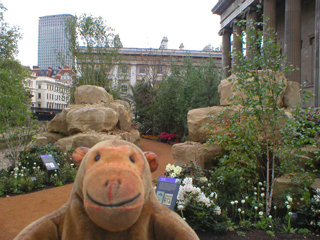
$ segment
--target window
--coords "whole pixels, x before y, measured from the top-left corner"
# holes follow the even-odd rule
[[[41,89],[41,84],[38,84],[38,89]]]
[[[127,73],[128,71],[128,66],[127,65],[123,65],[122,68],[122,73]]]
[[[41,93],[38,93],[38,99],[41,99]]]
[[[140,66],[139,71],[140,74],[145,74],[146,73],[146,69],[145,66]]]
[[[158,66],[157,69],[157,74],[163,74],[163,70],[162,66]]]
[[[122,84],[121,87],[121,91],[120,89],[121,93],[125,94],[126,92],[127,94],[128,89],[128,86],[126,84]]]

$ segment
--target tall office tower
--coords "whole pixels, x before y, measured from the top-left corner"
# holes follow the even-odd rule
[[[68,66],[72,66],[72,61],[71,57],[69,53],[69,46],[66,29],[66,24],[68,19],[74,17],[69,14],[62,14],[58,15],[43,16],[39,18],[38,43],[38,63],[39,69],[46,69],[50,67],[54,69],[58,69],[58,67]]]

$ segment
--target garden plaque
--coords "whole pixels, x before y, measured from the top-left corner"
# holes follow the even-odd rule
[[[54,170],[59,169],[59,168],[56,162],[51,154],[49,155],[40,155],[41,158],[43,162],[47,169],[48,170]]]
[[[164,177],[159,177],[157,186],[156,191],[156,195],[159,202],[163,205],[169,207],[172,211],[174,208],[177,197],[181,181],[181,179],[172,178]]]

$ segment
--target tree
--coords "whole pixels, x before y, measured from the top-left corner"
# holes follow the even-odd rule
[[[14,55],[18,53],[18,50],[17,45],[18,41],[22,36],[19,31],[19,27],[15,26],[11,26],[7,23],[4,20],[3,14],[7,10],[1,2],[0,4],[0,59],[14,59]]]
[[[0,57],[0,104],[1,108],[0,115],[0,138],[6,145],[9,150],[8,154],[13,166],[17,164],[20,152],[23,148],[28,140],[30,140],[30,132],[33,128],[31,126],[31,114],[29,110],[28,103],[30,93],[25,89],[25,81],[29,74],[28,70],[19,63],[18,61],[14,60],[14,56],[17,51],[17,43],[21,36],[17,27],[11,27],[3,20],[3,11],[7,10],[0,4],[1,13],[0,14],[0,24],[1,28],[0,35]]]
[[[101,17],[95,17],[91,15],[83,14],[70,19],[67,24],[67,36],[69,37],[70,51],[74,60],[74,68],[77,69],[79,76],[75,82],[75,86],[83,85],[87,84],[101,86],[111,93],[114,88],[113,77],[115,64],[119,62],[118,50],[121,45],[119,36],[114,33],[114,29],[106,25],[105,20]]]
[[[220,167],[226,171],[235,171],[242,174],[242,176],[257,181],[265,182],[265,211],[268,216],[271,210],[274,185],[276,178],[284,174],[293,174],[293,180],[302,185],[302,183],[310,184],[312,178],[309,172],[300,164],[312,166],[310,159],[302,159],[301,156],[305,156],[304,148],[308,140],[311,146],[316,146],[318,139],[310,139],[311,134],[306,130],[300,131],[306,123],[312,124],[306,119],[300,123],[297,118],[301,113],[299,106],[292,112],[292,118],[287,115],[280,103],[280,98],[285,89],[285,79],[277,77],[281,71],[286,72],[292,71],[286,64],[286,57],[282,54],[274,34],[263,37],[263,32],[259,28],[259,24],[248,21],[241,21],[235,24],[255,29],[257,24],[258,31],[248,31],[245,42],[241,35],[237,37],[247,46],[253,47],[249,58],[242,52],[235,53],[235,57],[238,63],[236,67],[235,78],[228,78],[235,88],[235,92],[242,93],[234,96],[234,106],[242,106],[226,120],[223,116],[227,109],[221,112],[217,118],[221,125],[221,130],[216,131],[216,126],[207,127],[214,132],[207,144],[217,143],[225,149],[226,153],[220,160]],[[320,128],[314,125],[313,131],[319,132]]]
[[[195,108],[213,106],[219,104],[219,97],[217,89],[221,79],[221,75],[215,64],[214,59],[210,59],[206,62],[202,62],[200,66],[196,66],[189,57],[184,60],[183,65],[177,65],[173,63],[171,66],[171,74],[165,78],[160,84],[157,94],[156,101],[157,110],[156,108],[157,117],[155,121],[159,123],[159,128],[161,131],[172,132],[178,135],[184,139],[188,135],[187,116],[188,111]]]

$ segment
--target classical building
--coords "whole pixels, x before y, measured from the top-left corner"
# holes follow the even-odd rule
[[[54,69],[58,69],[59,67],[67,65],[72,67],[72,60],[69,53],[69,44],[67,36],[66,27],[67,20],[73,17],[72,15],[68,14],[62,14],[58,15],[43,16],[39,18],[38,39],[38,63],[39,69],[46,69],[50,67]]]
[[[33,114],[37,116],[41,120],[50,120],[58,113],[69,104],[70,96],[70,88],[74,75],[74,71],[70,69],[66,66],[62,69],[56,71],[49,68],[46,70],[41,70],[36,66],[34,66],[32,71],[30,68],[31,73],[31,77],[26,81],[26,86],[30,92],[30,104]]]
[[[234,23],[237,20],[246,19],[265,23],[263,31],[263,34],[268,34],[267,29],[272,28],[277,32],[277,39],[282,49],[282,53],[287,56],[288,62],[299,69],[287,76],[289,80],[297,82],[301,84],[305,83],[305,89],[315,94],[315,98],[308,105],[320,108],[320,95],[319,91],[320,85],[320,34],[320,0],[221,0],[213,7],[212,12],[221,16],[221,26],[220,35],[222,35],[222,64],[225,68],[225,75],[229,76],[233,65],[233,61],[231,53],[233,47],[237,51],[242,51],[242,42],[235,38],[235,35],[240,32],[240,28]],[[250,52],[250,46],[247,46],[247,57]]]
[[[113,70],[113,78],[116,83],[120,84],[123,95],[126,93],[129,85],[133,86],[144,80],[155,82],[161,81],[164,76],[170,73],[170,65],[174,64],[178,65],[183,63],[184,59],[188,57],[192,58],[193,64],[199,67],[201,63],[206,61],[210,58],[214,59],[217,67],[221,67],[221,51],[213,51],[208,47],[198,51],[194,50],[185,50],[183,44],[180,45],[179,49],[168,49],[168,38],[164,37],[159,48],[120,48],[119,53],[121,61]]]

